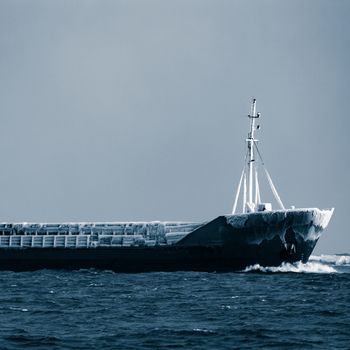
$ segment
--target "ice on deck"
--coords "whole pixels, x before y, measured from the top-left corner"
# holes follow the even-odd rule
[[[83,247],[106,246],[146,246],[175,244],[189,233],[202,225],[201,223],[178,222],[126,222],[124,223],[63,223],[59,224],[47,223],[0,223],[0,246],[15,247]]]
[[[317,208],[308,208],[304,209],[295,209],[260,212],[245,214],[232,215],[226,216],[227,223],[237,230],[244,229],[248,232],[247,239],[252,243],[260,244],[263,239],[272,239],[274,235],[278,234],[283,242],[288,228],[292,228],[295,233],[301,236],[303,240],[314,240],[318,238],[323,230],[327,227],[333,213],[333,209],[321,210]],[[265,233],[263,236],[261,233],[261,228]]]

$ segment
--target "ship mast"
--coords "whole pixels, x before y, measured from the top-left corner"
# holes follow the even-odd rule
[[[258,140],[254,136],[256,129],[259,129],[259,125],[255,125],[256,119],[260,118],[260,113],[256,113],[256,100],[254,97],[253,99],[251,107],[251,112],[248,116],[250,120],[250,130],[246,140],[248,148],[244,165],[237,190],[233,207],[232,214],[235,214],[243,181],[243,213],[247,213],[259,211],[270,210],[272,209],[271,203],[262,203],[261,201],[259,184],[258,179],[257,167],[255,164],[255,150],[264,170],[272,193],[277,203],[282,210],[286,210],[280,198],[269,174],[266,168],[257,145]],[[253,197],[253,193],[255,189],[254,200]]]
[[[250,131],[248,135],[247,141],[248,149],[248,172],[249,176],[248,185],[248,197],[247,208],[249,212],[254,211],[255,209],[255,205],[253,201],[253,187],[254,163],[255,162],[254,155],[254,144],[257,140],[254,138],[255,126],[255,120],[260,117],[260,113],[256,113],[256,100],[257,99],[253,98],[251,109],[251,114],[247,116],[250,118]]]

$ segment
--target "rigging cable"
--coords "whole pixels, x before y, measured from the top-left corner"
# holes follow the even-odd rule
[[[255,141],[254,140],[254,145],[257,151],[258,155],[260,159],[266,175],[268,181],[272,192],[277,202],[281,208],[281,209],[285,210],[285,208],[282,201],[279,196],[277,191],[274,185],[270,175],[265,165],[262,157],[257,145]]]
[[[240,179],[236,194],[234,203],[232,211],[232,214],[235,214],[236,209],[238,201],[241,188],[242,181],[245,173],[246,161],[248,153],[247,151],[244,162],[244,165]]]

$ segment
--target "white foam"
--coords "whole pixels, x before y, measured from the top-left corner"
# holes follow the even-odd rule
[[[298,262],[293,264],[289,263],[283,263],[277,267],[267,267],[261,266],[257,264],[250,266],[243,270],[243,272],[252,272],[257,271],[255,272],[274,273],[284,273],[288,272],[297,273],[336,273],[337,271],[333,267],[317,262],[309,262],[305,264],[301,263],[302,262]]]
[[[332,264],[338,266],[350,266],[350,255],[323,255],[323,254],[319,256],[311,256],[309,259],[309,261],[316,262],[314,261],[328,264]]]

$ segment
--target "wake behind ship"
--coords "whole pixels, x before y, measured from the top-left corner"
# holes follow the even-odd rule
[[[124,272],[192,270],[203,271],[228,271],[241,270],[250,265],[259,264],[263,266],[277,266],[284,262],[307,262],[322,232],[326,228],[333,213],[333,209],[321,210],[317,208],[285,209],[270,176],[263,163],[254,134],[259,127],[254,124],[260,116],[256,111],[256,100],[253,99],[250,118],[250,129],[247,140],[247,152],[234,203],[232,213],[228,215],[223,215],[203,223],[183,222],[158,222],[62,223],[55,224],[43,223],[0,223],[0,269],[20,271],[47,268],[70,269],[91,268],[108,269]],[[261,202],[257,168],[256,163],[260,159],[272,192],[280,209],[272,210],[271,204]],[[240,197],[242,201],[242,213],[236,214]]]

